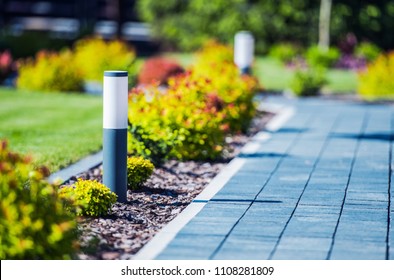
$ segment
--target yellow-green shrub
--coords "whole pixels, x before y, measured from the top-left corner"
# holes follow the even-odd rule
[[[111,191],[108,187],[96,181],[92,180],[85,180],[79,179],[75,184],[75,188],[72,186],[67,186],[62,188],[59,192],[61,196],[73,201],[72,207],[74,207],[71,212],[76,212],[77,215],[84,216],[98,216],[107,214],[112,205],[117,201],[117,195]]]
[[[295,71],[293,79],[291,81],[290,86],[293,92],[298,96],[314,96],[318,95],[321,89],[327,82],[325,76],[325,68],[310,68],[308,69],[299,69]]]
[[[50,184],[43,178],[48,175],[45,168],[34,170],[28,158],[9,151],[5,141],[0,141],[0,249],[0,259],[70,259],[76,248],[76,222],[73,214],[64,209],[65,200],[59,197],[56,186]]]
[[[141,188],[143,184],[152,174],[154,169],[154,165],[148,160],[143,158],[144,157],[129,157],[127,161],[127,180],[128,188],[132,190],[137,190]]]
[[[360,95],[364,98],[368,100],[383,99],[394,99],[394,81],[393,77],[394,69],[394,51],[391,52],[386,54],[380,55],[374,62],[368,65],[366,70],[359,73],[359,80],[358,91]]]
[[[30,58],[20,62],[18,70],[19,74],[16,84],[18,88],[30,90],[49,91],[80,91],[82,88],[82,78],[80,72],[73,61],[73,54],[68,50],[59,53],[44,51],[39,52],[34,59]]]
[[[226,134],[230,132],[234,133],[247,130],[255,112],[254,95],[259,87],[256,79],[248,75],[240,76],[237,68],[232,60],[232,49],[226,46],[212,42],[199,52],[197,62],[188,72],[170,79],[165,91],[153,86],[142,89],[135,89],[131,92],[129,100],[129,120],[130,124],[129,151],[150,159],[155,163],[160,164],[164,159],[171,158],[200,160],[215,159],[219,158],[222,154]]]
[[[310,67],[319,68],[327,68],[332,67],[339,58],[340,56],[340,51],[335,47],[331,47],[327,50],[325,51],[320,49],[320,47],[316,46],[312,46],[307,49],[305,56],[307,62]]]
[[[118,40],[105,42],[103,39],[92,37],[93,38],[82,39],[76,42],[74,48],[76,65],[81,71],[84,80],[101,81],[103,80],[103,72],[107,70],[118,70],[129,71],[132,75],[134,72],[135,52],[124,42]]]
[[[210,82],[203,79],[195,80],[191,74],[187,73],[169,81],[169,86],[165,94],[155,87],[147,88],[143,91],[136,89],[131,92],[129,100],[129,120],[130,124],[129,151],[135,154],[151,159],[156,165],[168,158],[189,159],[214,159],[220,156],[223,146],[225,133],[222,125],[224,115],[219,109],[209,105],[207,101],[209,97],[207,89],[210,88]]]
[[[224,102],[223,107],[223,111],[225,115],[225,121],[232,132],[246,131],[255,113],[256,108],[253,99],[257,91],[261,89],[257,79],[252,76],[246,75],[239,75],[239,71],[233,61],[233,52],[230,47],[216,43],[208,43],[203,49],[198,52],[196,62],[192,68],[192,73],[195,79],[205,79],[209,80],[213,89],[220,99]]]

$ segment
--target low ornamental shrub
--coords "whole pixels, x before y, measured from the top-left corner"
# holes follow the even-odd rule
[[[66,198],[73,203],[68,204],[68,209],[72,211],[69,212],[75,212],[79,216],[91,216],[95,217],[108,214],[108,212],[117,199],[117,195],[111,191],[108,187],[96,181],[90,180],[85,180],[79,179],[75,184],[75,188],[71,186],[64,187],[59,190],[60,196]]]
[[[71,259],[76,249],[77,234],[75,216],[63,207],[68,202],[58,195],[58,187],[50,184],[44,178],[49,174],[46,168],[33,169],[29,158],[20,155],[9,150],[6,141],[0,141],[0,255],[0,259]]]
[[[248,75],[239,76],[239,71],[233,61],[233,52],[230,47],[213,42],[211,42],[197,53],[196,62],[192,68],[192,75],[197,79],[204,79],[208,81],[211,89],[205,92],[210,93],[214,92],[223,103],[222,105],[225,118],[224,123],[229,126],[230,132],[235,133],[242,132],[246,132],[255,113],[256,108],[253,99],[257,91],[261,90],[261,86],[255,77]]]
[[[8,51],[3,51],[5,52],[0,52],[0,84],[10,75],[13,69],[13,59],[11,53]]]
[[[19,75],[16,84],[17,87],[21,89],[43,91],[49,92],[50,91],[80,91],[82,88],[82,80],[81,73],[73,62],[73,54],[68,50],[58,53],[43,51],[39,52],[34,59],[30,58],[20,62],[19,65]]]
[[[233,61],[232,49],[226,46],[211,42],[198,53],[196,63],[190,70],[183,74],[169,79],[167,89],[163,91],[154,86],[135,89],[129,94],[129,125],[129,152],[151,159],[156,165],[169,158],[200,160],[213,160],[221,157],[224,146],[226,134],[246,131],[255,112],[256,108],[253,101],[254,95],[259,87],[257,80],[251,76],[245,75],[241,76]]]
[[[361,96],[367,100],[386,99],[394,99],[394,81],[392,73],[394,73],[394,51],[388,52],[390,53],[380,55],[375,61],[370,64],[368,64],[366,70],[359,72],[358,79],[358,91]]]
[[[143,156],[149,159],[156,165],[160,164],[167,158],[189,159],[215,159],[220,155],[224,141],[224,133],[222,126],[223,114],[214,108],[207,108],[204,84],[207,81],[192,81],[192,75],[188,73],[169,82],[169,86],[165,94],[154,87],[142,89],[134,89],[129,95],[129,120],[130,124],[129,151],[134,154]]]
[[[283,63],[288,64],[294,61],[297,57],[297,56],[301,55],[301,49],[298,45],[291,43],[279,43],[281,44],[276,44],[272,46],[269,52],[269,56],[277,59]]]
[[[379,56],[382,51],[380,48],[372,43],[368,42],[363,42],[356,46],[355,51],[355,55],[359,58],[364,59],[369,63],[373,62]]]
[[[202,66],[203,65],[209,65],[214,67],[219,64],[226,63],[233,63],[234,57],[233,50],[230,46],[222,44],[214,40],[210,40],[205,43],[199,50],[196,54],[197,60],[195,64]]]
[[[92,37],[79,40],[74,44],[75,62],[76,66],[80,69],[82,76],[85,81],[102,81],[104,71],[109,70],[121,70],[129,72],[129,77],[135,74],[134,64],[136,56],[135,51],[128,46],[125,42],[117,40],[113,41],[104,41],[102,38]]]
[[[310,69],[302,69],[296,71],[290,85],[292,91],[298,96],[314,96],[318,95],[320,90],[322,86],[326,84],[327,82],[325,78],[325,72],[322,68],[318,69],[308,68]]]
[[[152,84],[167,85],[169,78],[184,72],[183,67],[176,62],[172,60],[166,58],[158,57],[154,57],[146,60],[143,65],[138,75],[138,83],[143,85]]]
[[[331,67],[336,63],[340,56],[340,52],[337,48],[331,47],[326,51],[321,50],[318,46],[313,46],[307,49],[305,56],[308,64],[308,65],[312,67],[327,68]]]
[[[140,189],[143,185],[149,178],[152,174],[154,169],[154,165],[148,160],[143,158],[144,157],[129,157],[127,161],[127,178],[128,188],[132,190],[136,190]]]

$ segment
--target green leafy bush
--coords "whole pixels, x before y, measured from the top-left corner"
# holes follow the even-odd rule
[[[359,80],[358,91],[360,95],[364,98],[368,100],[385,99],[394,99],[394,81],[393,77],[394,69],[394,51],[391,52],[386,54],[380,55],[374,62],[368,65],[366,70],[359,73]]]
[[[312,67],[322,67],[327,68],[333,66],[340,56],[340,52],[337,48],[331,47],[326,51],[321,50],[318,46],[313,46],[309,48],[308,49],[305,55],[307,63]]]
[[[167,158],[189,159],[215,159],[220,155],[224,141],[224,132],[222,128],[223,113],[219,112],[214,108],[208,108],[206,102],[206,93],[204,89],[204,85],[192,80],[192,75],[188,73],[169,82],[169,86],[165,94],[155,87],[140,89],[135,89],[131,92],[129,100],[129,120],[130,124],[129,151],[134,154],[146,157],[156,164],[160,164]]]
[[[0,141],[0,192],[1,196],[0,203],[0,259],[70,259],[75,251],[77,237],[75,216],[63,207],[68,202],[59,196],[57,191],[58,187],[50,184],[44,179],[48,174],[47,168],[33,169],[29,158],[10,152],[5,141]]]
[[[80,91],[82,88],[82,80],[81,73],[73,62],[73,54],[68,50],[58,53],[43,51],[39,52],[34,59],[27,59],[21,62],[18,70],[19,74],[16,84],[18,88],[27,90],[48,91]]]
[[[297,70],[294,75],[293,79],[290,86],[292,91],[298,96],[313,96],[318,95],[319,91],[322,86],[326,84],[325,73],[324,69],[315,69],[311,69],[301,70]]]
[[[129,117],[130,122],[129,126],[128,149],[133,155],[140,155],[152,161],[156,165],[161,165],[167,158],[168,160],[171,151],[180,141],[177,137],[177,132],[172,130],[170,126],[166,126],[166,120],[163,120],[157,117],[154,112],[153,105],[148,105],[147,110],[148,113],[143,116],[143,119],[137,119]],[[133,100],[139,99],[138,104],[133,102],[132,106],[137,107],[146,103],[142,100],[143,94],[137,93],[138,97]],[[128,112],[135,112],[133,108]],[[139,113],[138,116],[142,116]]]
[[[355,53],[357,57],[363,58],[369,63],[375,60],[379,55],[382,51],[381,49],[372,43],[368,42],[363,42],[356,46]]]
[[[147,160],[142,157],[129,157],[127,161],[127,176],[128,188],[132,190],[137,190],[141,188],[143,184],[152,174],[154,169],[154,165],[148,160]]]
[[[270,56],[277,59],[283,63],[286,64],[291,63],[297,56],[301,54],[301,50],[299,46],[295,44],[289,43],[280,43],[272,46],[270,50],[269,55]]]
[[[82,39],[76,42],[74,48],[76,65],[80,70],[84,80],[89,81],[102,81],[104,71],[109,70],[121,70],[129,72],[129,77],[135,74],[134,64],[136,55],[134,51],[124,42],[118,40],[105,42],[103,39],[91,37],[93,38],[88,38]]]
[[[107,214],[112,205],[117,201],[117,195],[111,191],[108,187],[96,181],[90,180],[85,180],[79,179],[75,184],[75,189],[73,186],[69,186],[61,188],[59,192],[61,196],[73,201],[73,204],[70,206],[73,207],[72,212],[76,212],[77,215],[84,216],[98,216]]]

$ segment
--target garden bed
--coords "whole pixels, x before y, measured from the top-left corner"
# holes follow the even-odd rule
[[[266,112],[259,112],[253,121],[248,134],[236,135],[226,138],[227,147],[222,160],[214,162],[179,161],[173,160],[168,161],[162,166],[156,168],[153,174],[141,191],[128,191],[128,203],[117,203],[113,206],[109,215],[97,218],[81,218],[79,224],[81,249],[78,255],[78,259],[130,259],[162,228],[172,220],[197,196],[231,159],[235,157],[252,136],[263,128],[274,114]],[[102,181],[101,171],[102,165],[74,177],[63,184],[71,184],[80,178]]]

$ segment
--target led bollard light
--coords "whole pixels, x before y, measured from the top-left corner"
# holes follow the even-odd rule
[[[127,151],[128,103],[128,73],[125,71],[104,71],[103,101],[103,184],[108,187],[117,194],[119,202],[127,202]]]
[[[246,31],[241,31],[235,34],[234,43],[234,61],[239,69],[241,74],[250,74],[253,61],[254,57],[254,37],[250,32]]]

